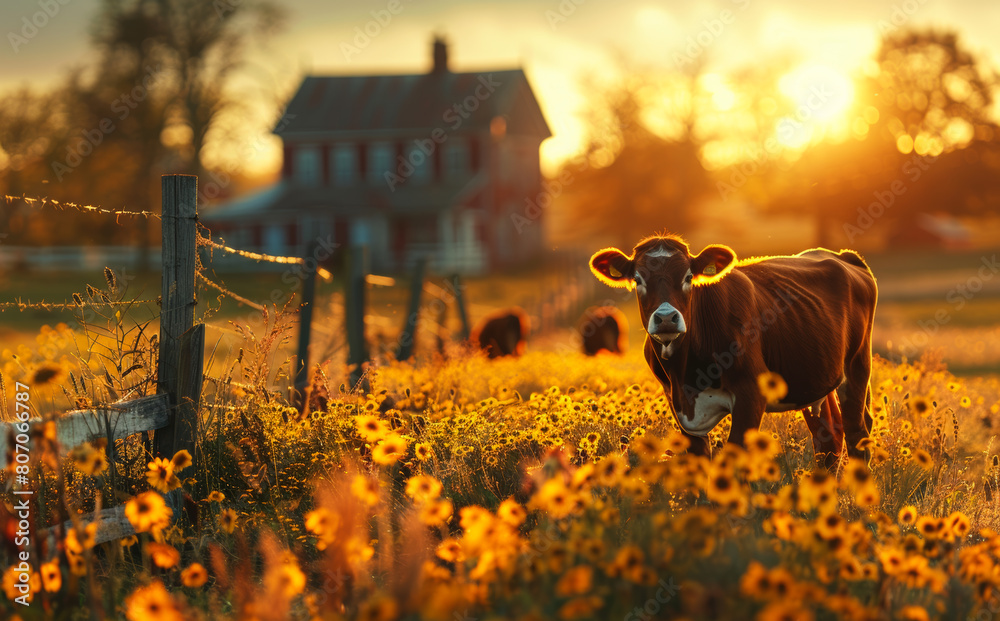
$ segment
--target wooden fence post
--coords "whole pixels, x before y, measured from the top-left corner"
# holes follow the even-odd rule
[[[469,340],[471,332],[469,322],[468,314],[467,312],[459,274],[455,273],[451,279],[454,292],[457,310],[461,323],[461,334],[463,342]]]
[[[304,258],[303,293],[302,304],[299,311],[299,334],[297,352],[297,368],[294,381],[293,404],[298,407],[302,406],[309,374],[308,369],[309,360],[308,351],[311,335],[311,323],[315,300],[315,286],[317,262],[316,255],[317,243],[314,241],[307,245],[307,251]]]
[[[427,256],[422,256],[417,259],[412,277],[410,302],[400,339],[397,355],[397,360],[407,360],[413,355],[416,335],[416,329],[418,321],[425,269],[427,264]]]
[[[166,426],[155,432],[154,454],[169,459],[177,450],[186,449],[195,457],[195,441],[198,424],[204,345],[204,324],[194,327],[195,305],[195,277],[197,242],[197,177],[190,175],[163,175],[162,181],[162,267],[158,375],[158,392],[167,394],[172,413],[170,421]]]
[[[436,331],[437,350],[440,355],[444,357],[445,351],[446,341],[450,334],[446,326],[448,305],[441,300],[441,304],[436,319]]]
[[[197,323],[184,334],[181,341],[181,372],[178,379],[178,392],[179,402],[174,419],[173,451],[186,450],[191,454],[193,460],[199,459],[196,442],[198,436],[200,403],[203,381],[205,338],[205,324]]]
[[[368,360],[368,355],[365,334],[366,283],[365,278],[367,271],[367,246],[352,246],[349,252],[345,301],[345,317],[349,351],[348,356],[349,376],[350,384],[353,388],[363,376],[363,366]]]

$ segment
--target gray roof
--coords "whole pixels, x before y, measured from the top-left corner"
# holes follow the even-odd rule
[[[486,130],[494,116],[506,116],[508,134],[537,136],[540,140],[549,137],[551,133],[523,71],[509,70],[457,73],[447,71],[405,75],[307,76],[287,107],[285,116],[273,132],[284,138],[295,136],[429,131],[439,127],[445,130]],[[469,101],[469,118],[462,118],[448,110]],[[460,127],[452,127],[461,118]],[[482,99],[477,99],[477,89]]]
[[[266,215],[281,217],[289,212],[304,213],[315,210],[337,216],[359,216],[381,211],[401,215],[423,215],[439,213],[442,209],[457,205],[469,204],[486,186],[488,177],[483,170],[463,181],[409,186],[406,191],[391,192],[385,184],[371,185],[360,183],[354,186],[332,189],[328,187],[297,187],[283,180],[244,196],[207,208],[199,214],[200,220],[209,223],[215,221],[233,222],[243,218]]]

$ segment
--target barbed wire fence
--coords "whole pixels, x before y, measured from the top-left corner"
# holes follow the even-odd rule
[[[252,310],[257,318],[265,314],[269,301],[290,300],[289,292],[275,290],[268,300],[254,301],[232,290],[202,262],[203,253],[212,259],[217,252],[259,263],[294,266],[295,272],[290,280],[282,279],[294,291],[301,289],[302,297],[299,307],[299,344],[295,359],[293,400],[300,396],[305,387],[308,370],[308,351],[312,312],[314,308],[315,276],[331,282],[334,278],[332,273],[320,264],[315,243],[307,244],[305,256],[283,256],[229,246],[221,236],[214,240],[211,230],[198,220],[195,204],[192,225],[193,246],[184,260],[192,262],[194,282]],[[455,304],[462,324],[462,340],[468,339],[470,328],[463,288],[457,275],[450,276],[443,289],[426,280],[419,266],[414,270],[409,309],[394,347],[390,344],[387,348],[400,359],[407,359],[414,353],[413,343],[418,322],[429,328],[436,341],[439,352],[443,353],[447,332],[445,307]],[[532,321],[532,335],[566,339],[564,330],[594,296],[593,284],[587,276],[565,264],[555,282],[550,278],[527,305]],[[349,378],[352,386],[359,386],[371,355],[365,337],[366,306],[364,289],[366,285],[394,286],[394,279],[367,273],[367,261],[363,253],[356,256],[353,248],[348,254],[344,285],[346,296],[344,312],[347,338]],[[71,300],[55,301],[18,298],[12,301],[0,302],[0,313],[10,310],[21,312],[32,310],[50,311],[126,308],[157,304],[163,314],[163,295],[150,299],[115,300],[104,294],[83,296],[73,292]],[[3,195],[7,204],[19,203],[35,209],[74,210],[90,214],[114,217],[117,224],[124,218],[152,218],[170,227],[162,214],[146,210],[117,209],[44,197]],[[432,299],[429,309],[421,307],[420,296],[423,292]],[[578,349],[574,343],[561,343],[563,349]],[[377,326],[392,321],[373,317]],[[325,247],[337,248],[328,238]],[[197,189],[190,201],[197,202]]]
[[[300,334],[295,381],[296,392],[300,392],[304,386],[307,363],[311,312],[314,308],[314,278],[319,277],[328,283],[334,280],[333,274],[320,264],[315,243],[307,244],[305,257],[275,255],[229,246],[221,236],[214,240],[210,229],[199,221],[195,209],[194,224],[194,247],[190,257],[196,282],[258,313],[265,313],[267,304],[254,301],[232,290],[201,262],[203,251],[211,258],[218,252],[260,263],[294,266],[297,270],[289,284],[293,290],[303,288],[300,309]],[[345,316],[348,321],[348,365],[352,370],[350,375],[351,385],[360,385],[369,357],[368,347],[364,340],[365,294],[351,283],[363,288],[368,285],[394,287],[395,279],[367,273],[367,259],[350,254],[345,277],[345,289],[350,299],[346,300]],[[101,292],[94,295],[72,294],[72,300],[55,301],[18,298],[12,301],[0,302],[0,313],[10,310],[20,312],[32,310],[52,311],[130,307],[155,304],[162,307],[162,295],[151,299],[114,300]],[[114,209],[101,206],[42,197],[4,195],[2,199],[8,204],[22,204],[34,209],[73,210],[94,215],[113,216],[118,224],[122,218],[151,218],[167,224],[162,214],[144,210]],[[463,338],[468,338],[468,320],[458,278],[454,275],[448,282],[447,292],[424,279],[422,273],[415,273],[413,278],[419,278],[421,286],[411,291],[411,298],[419,303],[419,292],[428,293],[437,304],[431,321],[444,317],[439,306],[458,301]],[[408,355],[412,353],[412,342],[417,321],[416,314],[426,315],[411,303],[411,311],[405,322],[394,353]],[[436,335],[440,348],[443,326],[435,325],[429,329]],[[338,246],[327,239],[325,246],[332,249]]]
[[[73,210],[85,213],[114,216],[117,224],[122,216],[151,218],[162,222],[161,214],[150,211],[134,211],[123,209],[112,209],[94,205],[59,200],[46,197],[38,197],[3,195],[3,199],[8,205],[20,202],[32,208],[40,209],[48,207],[58,210]],[[0,302],[0,312],[7,310],[16,310],[22,312],[29,310],[41,310],[48,311],[71,310],[86,307],[109,307],[161,303],[161,298],[126,300],[117,301],[108,299],[92,300],[84,300],[79,294],[73,293],[73,300],[65,300],[61,302],[34,301],[18,298],[14,301]],[[211,251],[218,250],[254,261],[278,264],[294,264],[305,266],[307,260],[301,257],[273,255],[235,248],[212,240],[210,230],[199,222],[198,226],[199,234],[195,237],[199,248],[207,248]],[[202,282],[234,300],[260,311],[263,306],[248,299],[215,282],[205,274],[206,270],[200,259],[200,255],[196,254],[196,275]],[[333,281],[333,275],[323,267],[317,266],[317,275],[327,281]]]
[[[74,292],[64,301],[17,299],[0,303],[0,312],[37,310],[49,312],[86,309],[126,309],[115,316],[118,321],[138,306],[158,306],[159,332],[150,342],[155,368],[156,394],[116,402],[110,415],[107,407],[90,406],[89,410],[77,410],[61,415],[57,435],[61,444],[69,447],[101,436],[103,428],[116,429],[107,439],[110,446],[127,437],[143,433],[143,443],[154,456],[169,458],[179,450],[188,450],[196,463],[200,457],[195,443],[200,429],[199,414],[205,378],[205,323],[195,321],[197,282],[232,300],[266,314],[266,307],[234,292],[214,279],[202,261],[202,253],[225,252],[248,260],[293,266],[302,271],[303,295],[300,318],[300,339],[294,396],[301,396],[307,364],[308,333],[317,275],[329,281],[334,276],[318,262],[315,243],[309,244],[309,253],[304,257],[280,256],[231,247],[223,239],[213,240],[210,230],[197,220],[197,177],[186,175],[163,175],[162,180],[162,213],[111,208],[43,197],[1,195],[0,201],[34,209],[72,210],[114,218],[117,225],[124,218],[154,218],[162,223],[161,270],[161,296],[145,299],[119,299],[125,290],[117,288],[114,271],[104,267],[107,292],[88,285],[83,293]],[[351,293],[354,302],[344,309],[354,320],[348,323],[347,335],[362,343],[357,352],[364,352],[364,289],[366,285],[394,285],[394,279],[367,275],[366,261],[357,259],[356,254],[364,255],[365,248],[351,248],[346,279],[349,292],[360,287],[361,294]],[[90,513],[80,519],[99,523],[98,543],[127,535],[128,525],[118,516],[121,506]],[[172,492],[166,499],[176,514],[180,512],[180,496]],[[423,278],[413,288],[414,296],[425,290]],[[358,354],[351,352],[347,362],[357,361]],[[410,307],[419,307],[418,296]],[[366,372],[355,383],[361,386]],[[461,288],[455,283],[460,302]],[[150,446],[146,434],[153,433]]]

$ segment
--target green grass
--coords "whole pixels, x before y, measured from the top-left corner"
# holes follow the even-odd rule
[[[985,250],[979,249],[975,250],[940,253],[934,253],[917,250],[913,251],[899,251],[875,253],[865,253],[864,258],[878,278],[892,278],[909,277],[936,272],[943,272],[967,269],[977,269],[983,256],[992,256],[998,250]]]
[[[920,332],[919,322],[928,322],[941,310],[950,318],[938,336],[946,350],[951,344],[950,330],[962,330],[967,336],[981,329],[988,330],[1000,323],[1000,295],[980,292],[959,309],[947,299],[947,290],[914,286],[912,295],[905,294],[910,285],[929,277],[967,271],[979,264],[983,251],[931,255],[920,253],[884,253],[865,256],[882,283],[895,292],[882,298],[876,318],[876,351],[888,341]],[[472,325],[492,309],[520,304],[531,316],[537,312],[539,300],[565,289],[566,278],[558,272],[576,266],[582,260],[547,262],[496,275],[463,279],[466,306]],[[103,289],[103,273],[99,270],[69,274],[48,272],[10,273],[0,277],[0,302],[21,299],[34,301],[63,302],[71,299],[74,292],[83,293],[88,283]],[[638,324],[634,294],[587,282],[588,272],[577,272],[587,296],[576,304],[556,333],[529,343],[529,348],[547,347],[572,340],[572,328],[580,311],[590,305],[611,300],[625,312],[630,324],[630,348],[641,348],[645,336]],[[282,271],[262,271],[258,273],[211,273],[207,276],[237,294],[257,303],[284,305],[301,288]],[[410,284],[404,275],[391,287],[372,286],[368,288],[368,312],[373,318],[369,328],[391,338],[401,329],[407,312]],[[0,337],[6,346],[23,342],[29,345],[42,326],[64,322],[74,328],[79,326],[73,312],[34,310],[23,311],[9,310],[0,314]],[[199,283],[197,316],[225,330],[231,321],[244,323],[258,319],[260,313]],[[330,322],[339,322],[340,313],[332,305],[343,300],[342,280],[338,278],[333,282],[317,280],[315,323],[319,331],[336,331]],[[155,299],[160,296],[160,277],[158,272],[135,274],[127,271],[123,281],[127,291],[124,298]],[[944,352],[957,373],[996,372],[1000,360],[962,360],[962,351]],[[135,321],[155,320],[159,309],[154,303],[138,307],[129,317]],[[452,334],[457,334],[461,325],[450,303],[445,325]],[[441,275],[430,275],[429,282],[444,287],[445,282]],[[428,309],[433,297],[425,292],[422,308]],[[422,322],[437,319],[425,314]],[[300,300],[296,295],[289,310]]]
[[[940,311],[946,312],[947,321],[942,326],[959,327],[974,327],[993,326],[1000,323],[1000,296],[988,296],[982,295],[970,299],[960,308],[947,302],[943,297],[932,299],[901,301],[879,301],[877,314],[887,316],[891,314],[893,318],[916,326],[918,321],[929,321]]]

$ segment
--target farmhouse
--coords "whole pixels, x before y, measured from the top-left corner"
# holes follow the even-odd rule
[[[524,260],[542,250],[542,222],[518,230],[511,216],[522,212],[526,199],[537,197],[542,190],[539,156],[540,142],[552,135],[522,69],[457,73],[449,70],[447,44],[439,38],[433,41],[433,65],[428,73],[405,75],[306,76],[274,132],[283,140],[283,169],[278,183],[205,212],[202,220],[231,246],[281,255],[300,254],[310,240],[330,237],[338,246],[367,245],[372,269],[383,271],[403,271],[425,254],[435,270],[477,274]]]

